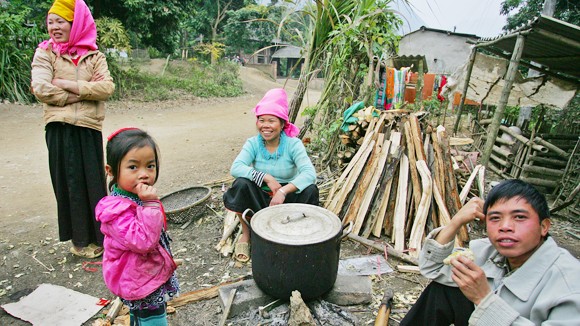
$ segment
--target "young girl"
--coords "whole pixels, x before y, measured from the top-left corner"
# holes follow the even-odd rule
[[[103,198],[96,207],[96,219],[101,222],[101,230],[105,237],[104,241],[103,274],[105,282],[110,291],[121,298],[130,309],[130,325],[167,325],[166,302],[178,294],[179,285],[174,272],[177,266],[172,257],[169,244],[170,239],[166,233],[166,220],[163,207],[153,186],[159,176],[159,161],[157,145],[148,133],[136,128],[123,128],[109,135],[106,150],[107,165],[105,170],[112,179],[109,185],[110,195]]]

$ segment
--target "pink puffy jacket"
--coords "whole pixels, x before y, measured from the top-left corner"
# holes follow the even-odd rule
[[[170,253],[161,246],[159,242],[164,223],[164,218],[160,203],[149,205],[141,206],[126,198],[111,196],[105,196],[98,204],[96,208],[96,219],[101,222],[101,231],[104,235],[103,275],[105,283],[112,293],[126,300],[133,300],[142,299],[157,289],[169,279],[177,267]]]

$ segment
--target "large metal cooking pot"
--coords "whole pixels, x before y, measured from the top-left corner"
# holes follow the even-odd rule
[[[352,225],[345,231],[339,218],[333,213],[321,207],[305,204],[296,204],[291,203],[268,207],[257,212],[252,218],[249,225],[245,216],[252,211],[248,209],[243,213],[242,218],[251,228],[251,250],[253,278],[260,289],[271,296],[288,300],[293,290],[298,290],[304,299],[311,299],[319,297],[330,290],[336,281],[338,266],[341,240],[352,230]]]

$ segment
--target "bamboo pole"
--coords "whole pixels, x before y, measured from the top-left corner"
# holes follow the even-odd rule
[[[525,39],[524,35],[518,34],[515,46],[505,77],[505,82],[499,102],[494,114],[493,121],[488,131],[488,138],[485,145],[483,156],[481,160],[481,164],[487,167],[495,140],[498,134],[501,121],[504,115],[505,110],[513,84],[519,63],[523,52]]]
[[[470,54],[467,70],[464,82],[457,114],[456,120],[454,125],[453,134],[457,134],[461,117],[465,103],[466,98],[470,80],[472,72],[476,57],[477,49],[476,47],[472,47]]]
[[[523,167],[523,171],[527,172],[528,173],[535,173],[544,175],[558,177],[562,177],[564,174],[564,170],[546,168],[546,167],[535,166],[527,164],[526,163]]]
[[[555,152],[556,153],[560,156],[564,158],[568,158],[569,156],[569,154],[565,151],[554,145],[549,142],[546,141],[539,137],[535,137],[534,140],[534,142],[538,143],[546,147],[551,151]]]

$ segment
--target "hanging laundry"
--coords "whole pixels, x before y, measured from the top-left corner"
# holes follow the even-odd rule
[[[441,92],[443,88],[447,83],[447,77],[443,75],[442,77],[441,75],[441,82],[439,86],[439,89],[437,93],[437,98],[440,102],[444,102],[445,101],[445,97],[441,95]]]

